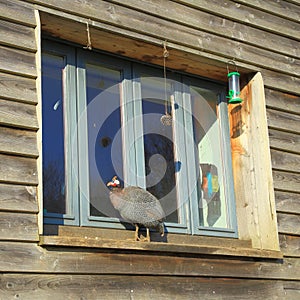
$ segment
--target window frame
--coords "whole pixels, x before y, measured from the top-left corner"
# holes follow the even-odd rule
[[[143,141],[136,143],[134,153],[125,150],[132,136],[138,136],[143,134],[141,84],[139,80],[143,72],[149,75],[158,76],[159,70],[153,67],[142,65],[138,62],[132,62],[119,58],[112,57],[102,53],[88,53],[84,50],[51,41],[43,41],[43,52],[65,57],[66,62],[63,77],[65,84],[63,96],[67,107],[64,115],[65,121],[65,137],[66,185],[68,186],[66,202],[72,214],[66,214],[62,216],[57,214],[45,214],[44,223],[80,226],[91,226],[107,228],[125,228],[117,218],[97,217],[89,215],[89,203],[86,198],[89,198],[87,133],[86,98],[86,65],[90,64],[108,67],[119,70],[122,77],[120,85],[121,89],[120,97],[122,102],[121,107],[122,119],[127,121],[134,117],[134,122],[122,133],[124,146],[123,153],[125,162],[136,166],[136,176],[125,172],[124,177],[128,185],[138,185],[145,188],[145,173],[144,158],[138,153],[144,153]],[[232,237],[238,237],[233,186],[233,182],[229,142],[225,143],[224,138],[229,141],[229,130],[227,110],[223,85],[200,78],[196,78],[190,75],[177,74],[169,75],[176,82],[183,80],[214,90],[220,93],[218,106],[222,135],[222,152],[224,151],[227,161],[224,179],[229,177],[231,181],[230,187],[227,192],[230,198],[226,203],[227,214],[229,218],[229,228],[218,228],[199,226],[199,215],[190,211],[198,211],[196,195],[196,191],[191,192],[190,182],[197,181],[195,164],[186,158],[190,155],[195,159],[196,155],[188,146],[186,142],[180,142],[179,136],[185,137],[185,133],[180,133],[180,128],[191,126],[191,120],[188,120],[188,112],[191,112],[191,107],[187,106],[191,98],[190,92],[186,90],[186,84],[178,86],[173,91],[174,101],[184,108],[177,113],[174,108],[176,121],[174,131],[175,138],[183,149],[184,155],[179,156],[181,151],[175,148],[177,159],[184,161],[187,166],[183,175],[177,177],[180,187],[178,191],[179,202],[184,192],[191,193],[191,198],[188,202],[183,204],[179,211],[182,223],[166,223],[169,232],[202,235]],[[80,189],[72,183],[78,178],[80,185]],[[83,122],[78,123],[78,118],[83,118]],[[75,132],[72,137],[68,132]],[[124,171],[128,169],[125,164]]]

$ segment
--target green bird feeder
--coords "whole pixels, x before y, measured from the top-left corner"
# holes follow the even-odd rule
[[[234,104],[241,103],[242,101],[242,99],[240,97],[240,74],[237,70],[233,72],[229,72],[228,65],[227,67],[228,73],[227,78],[228,76],[228,85],[229,89],[227,98],[229,99],[228,102],[230,104]],[[233,60],[232,62],[235,64]]]

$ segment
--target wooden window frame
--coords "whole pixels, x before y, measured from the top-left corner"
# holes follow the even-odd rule
[[[177,252],[171,245],[191,245],[191,248],[187,247],[183,252],[202,253],[206,254],[251,256],[255,257],[282,258],[279,245],[271,163],[263,82],[261,74],[257,73],[245,86],[241,93],[241,98],[245,101],[239,107],[229,106],[232,158],[234,168],[233,172],[236,198],[236,205],[239,233],[238,240],[227,238],[202,237],[202,242],[193,236],[193,240],[170,239],[171,242],[162,247],[168,247],[170,252]],[[161,41],[154,38],[137,34],[133,35],[130,31],[122,29],[120,36],[116,27],[93,21],[92,31],[94,48],[123,55],[137,60],[150,59],[152,63],[160,64]],[[74,229],[60,226],[54,229],[58,236],[46,236],[54,230],[44,231],[41,225],[41,245],[71,246],[147,250],[155,250],[157,243],[153,243],[149,246],[132,244],[128,241],[118,245],[102,236],[102,232],[88,236],[81,229],[77,236]],[[41,20],[43,25],[39,27],[39,37],[43,33],[50,36],[57,37],[79,44],[84,44],[86,40],[86,24],[90,21],[66,14],[61,18],[54,10],[42,7],[38,7]],[[172,53],[176,59],[168,65],[172,68],[182,70],[192,74],[203,76],[217,80],[225,80],[226,59],[213,59],[204,57],[187,48],[172,44]],[[249,74],[253,74],[254,70],[246,70],[241,67],[240,71],[242,78]],[[233,132],[238,125],[243,134],[234,137]],[[264,165],[259,161],[263,156]]]

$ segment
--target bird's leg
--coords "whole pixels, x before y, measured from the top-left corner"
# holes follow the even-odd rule
[[[144,241],[149,242],[150,242],[150,232],[148,226],[146,229],[146,239],[145,237]]]
[[[135,241],[140,241],[140,239],[138,235],[139,228],[138,224],[135,224],[136,229],[135,232]]]

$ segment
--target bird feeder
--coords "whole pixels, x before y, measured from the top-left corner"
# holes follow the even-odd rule
[[[229,99],[228,102],[230,104],[234,104],[241,103],[242,101],[242,99],[240,97],[240,74],[237,70],[233,72],[229,72],[228,65],[227,67],[228,73],[227,78],[228,76],[228,87],[229,89],[227,98]]]

